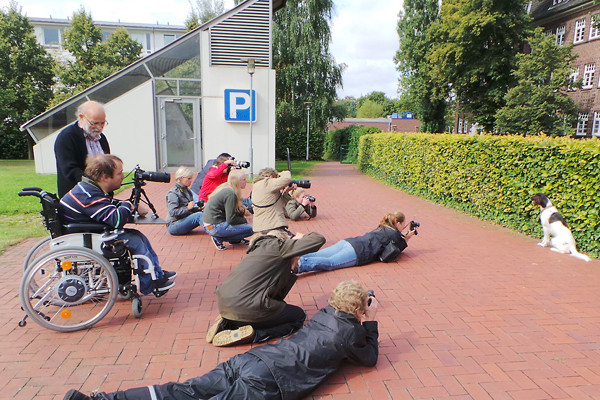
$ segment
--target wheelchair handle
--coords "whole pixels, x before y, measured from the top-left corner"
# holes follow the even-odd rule
[[[23,186],[22,191],[35,191],[40,192],[44,189],[37,187],[24,187]]]
[[[34,191],[20,191],[19,193],[18,191],[18,196],[22,197],[25,196],[36,196],[34,197],[42,198],[42,194],[40,192]],[[26,189],[25,187],[24,189]]]

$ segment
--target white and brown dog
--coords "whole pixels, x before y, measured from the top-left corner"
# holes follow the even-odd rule
[[[564,218],[552,204],[546,195],[542,193],[538,193],[531,198],[534,205],[539,206],[541,210],[540,219],[543,229],[543,241],[537,244],[544,247],[551,247],[551,250],[564,254],[568,254],[585,261],[590,261],[589,257],[577,251],[574,238]]]

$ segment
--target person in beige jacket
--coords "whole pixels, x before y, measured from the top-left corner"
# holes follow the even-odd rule
[[[291,185],[291,171],[283,171],[279,174],[275,169],[269,168],[265,168],[260,170],[254,183],[252,191],[252,203],[254,210],[253,224],[254,232],[267,232],[274,229],[287,229],[288,225],[285,216],[285,207],[288,201],[292,199],[289,193],[290,190],[296,189],[296,184]]]

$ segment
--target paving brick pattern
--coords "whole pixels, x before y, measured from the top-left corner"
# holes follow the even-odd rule
[[[303,232],[316,231],[325,235],[328,246],[341,239],[362,234],[376,227],[385,212],[400,210],[423,225],[396,263],[371,265],[300,276],[287,301],[302,306],[310,316],[326,304],[328,294],[340,280],[353,279],[374,290],[379,300],[380,358],[375,368],[344,366],[313,393],[312,399],[600,399],[600,262],[596,259],[589,263],[536,246],[537,240],[428,202],[386,186],[358,172],[354,166],[326,162],[313,170],[310,177],[320,213],[315,220],[290,223],[292,230]],[[203,231],[179,238],[168,235],[164,226],[137,226],[150,238],[165,269],[178,271],[177,286],[162,298],[144,297],[144,315],[138,320],[130,314],[131,303],[120,299],[107,317],[87,331],[59,333],[42,328],[31,321],[24,329],[16,326],[22,315],[17,294],[24,255],[37,240],[29,240],[9,249],[0,258],[0,382],[0,399],[61,399],[68,388],[111,391],[142,385],[187,379],[205,373],[217,364],[250,347],[218,348],[206,344],[203,337],[217,313],[214,289],[246,254],[240,245],[218,252]],[[165,213],[164,196],[171,185],[151,182],[145,189],[162,217]],[[523,199],[523,207],[529,207],[528,199]]]

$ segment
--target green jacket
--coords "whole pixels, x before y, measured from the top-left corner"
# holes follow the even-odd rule
[[[202,219],[204,223],[215,225],[226,221],[231,225],[237,225],[246,224],[247,222],[246,218],[236,212],[235,208],[237,197],[234,191],[230,188],[224,188],[217,193],[212,194],[205,206]]]
[[[264,236],[255,240],[247,251],[248,254],[216,290],[219,311],[222,317],[234,321],[254,323],[270,320],[280,314],[285,306],[284,300],[296,281],[296,276],[291,269],[293,257],[299,256],[317,251],[325,242],[325,238],[317,233],[310,233],[299,239],[282,240],[272,236]]]

